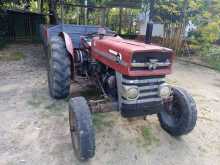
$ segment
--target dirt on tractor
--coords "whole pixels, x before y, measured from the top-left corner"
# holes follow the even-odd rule
[[[189,134],[180,138],[173,138],[160,127],[159,122],[156,115],[148,116],[145,120],[140,118],[129,120],[122,118],[119,114],[115,112],[100,114],[93,114],[93,121],[96,132],[96,156],[88,162],[79,162],[75,156],[73,150],[69,131],[68,110],[68,99],[58,101],[51,98],[48,93],[46,63],[42,46],[29,44],[13,44],[0,51],[0,158],[0,165],[49,165],[79,165],[83,164],[96,165],[177,165],[218,165],[220,161],[220,113],[219,109],[220,105],[220,73],[200,66],[179,62],[177,61],[174,66],[174,73],[167,77],[167,81],[173,85],[180,86],[188,90],[193,96],[196,102],[198,110],[198,120],[195,129]],[[82,95],[91,99],[97,97],[95,89],[83,79],[71,86],[71,96],[77,96]]]

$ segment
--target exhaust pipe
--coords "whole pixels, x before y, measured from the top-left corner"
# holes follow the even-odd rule
[[[153,27],[153,23],[152,22],[148,22],[147,25],[145,39],[145,43],[148,44],[152,43],[152,39]]]

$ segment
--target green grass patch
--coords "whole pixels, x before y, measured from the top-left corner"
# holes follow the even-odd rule
[[[48,99],[44,96],[37,93],[32,93],[32,97],[30,97],[28,101],[26,102],[34,108],[38,108],[42,106],[41,105],[45,104],[45,103],[47,100]]]
[[[218,70],[219,72],[220,70],[220,46],[213,45],[208,51],[206,54],[203,54],[202,59],[205,62],[211,67],[214,69]]]
[[[34,107],[35,108],[36,108],[40,107],[41,103],[39,100],[30,100],[29,99],[28,104]]]
[[[43,99],[39,99],[36,95],[33,95],[30,99],[29,101],[28,99],[28,104],[35,108],[39,108],[42,103]]]
[[[67,104],[71,98],[71,96],[69,96],[63,99]]]
[[[0,60],[3,61],[18,61],[25,58],[24,54],[21,52],[18,51],[9,53],[7,52],[8,53],[4,52],[0,53]]]
[[[32,106],[33,108],[37,108],[41,107],[52,112],[62,111],[64,109],[64,105],[66,105],[67,104],[65,100],[64,101],[62,100],[50,100],[50,98],[49,98],[45,95],[39,94],[41,93],[36,93],[34,92],[28,101],[28,104]]]
[[[59,112],[64,110],[65,108],[63,104],[64,103],[59,102],[61,101],[56,101],[54,102],[53,102],[45,106],[45,110],[46,109],[52,112]]]
[[[139,145],[143,147],[148,150],[149,150],[149,148],[155,145],[158,145],[160,141],[152,132],[152,129],[148,127],[143,127],[141,130],[142,135],[140,139],[139,137],[137,140]]]
[[[113,126],[114,122],[111,118],[110,120],[110,117],[106,116],[110,114],[105,113],[95,113],[92,115],[93,119],[93,123],[96,129],[96,130],[100,131],[106,128],[111,127]]]
[[[159,140],[152,134],[152,132],[151,128],[149,128],[145,127],[144,129],[143,127],[142,134],[145,141],[146,139],[147,144],[153,144],[151,143],[155,142]]]
[[[205,60],[211,67],[219,71],[220,71],[220,59],[218,59],[210,57],[206,57]]]

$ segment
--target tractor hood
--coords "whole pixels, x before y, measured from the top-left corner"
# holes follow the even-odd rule
[[[166,52],[172,52],[172,50],[167,48],[151,44],[147,44],[135,41],[122,39],[121,37],[104,37],[103,39],[99,39],[97,36],[95,39],[94,37],[94,42],[100,43],[109,47],[111,47],[118,50],[124,49],[124,50],[132,52],[138,52],[142,51],[149,52],[155,51]]]
[[[148,60],[153,60],[162,63],[160,60],[170,61],[171,64],[172,62],[174,52],[170,49],[151,44],[147,44],[130,40],[126,40],[121,38],[122,37],[109,37],[105,36],[105,37],[101,39],[98,37],[94,37],[92,41],[92,54],[96,59],[100,60],[107,65],[110,65],[113,69],[120,67],[121,71],[123,70],[123,73],[136,76],[139,75],[144,75],[148,76],[150,74],[152,75],[169,74],[171,70],[171,67],[167,68],[165,69],[167,70],[161,70],[160,69],[161,73],[158,72],[158,70],[148,70],[143,68],[143,73],[141,69],[138,69],[138,71],[132,70],[132,66],[133,62],[143,63],[143,65],[146,63],[151,62]],[[161,59],[156,59],[159,58]]]

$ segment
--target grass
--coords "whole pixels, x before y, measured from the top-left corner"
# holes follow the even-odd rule
[[[13,52],[8,53],[2,52],[0,55],[0,60],[3,61],[18,61],[22,59],[24,59],[24,57],[25,57],[23,53],[18,51]]]
[[[107,118],[107,114],[108,115],[110,114],[99,113],[95,113],[92,115],[93,119],[93,123],[96,129],[96,130],[100,131],[104,129],[104,128],[111,127],[113,126],[114,122],[114,121],[109,118]]]
[[[139,145],[140,145],[146,149],[149,150],[150,147],[156,145],[158,145],[160,141],[152,132],[152,129],[148,127],[142,127],[141,131],[142,135],[140,139],[139,137],[137,140]]]
[[[206,57],[205,60],[210,66],[219,71],[220,71],[220,59],[218,59],[210,57]]]
[[[42,99],[38,99],[40,98],[35,94],[34,93],[29,101],[28,99],[28,104],[35,108],[41,107],[39,106],[42,104],[43,98]]]
[[[219,72],[220,70],[220,46],[216,45],[212,45],[208,51],[206,52],[208,53],[203,53],[202,58],[202,60],[206,63],[211,67],[214,69],[218,70]]]
[[[71,98],[71,96],[69,96],[63,99],[67,104]]]
[[[31,98],[30,96],[30,98],[27,103],[33,107],[33,108],[38,109],[41,107],[42,108],[47,110],[51,112],[60,112],[64,110],[65,108],[66,103],[67,105],[66,101],[67,102],[66,100],[51,100],[45,95],[43,95],[39,93],[33,93]]]
[[[61,101],[55,101],[45,106],[45,110],[46,109],[52,112],[59,112],[64,110],[65,109],[62,101],[62,104]]]

